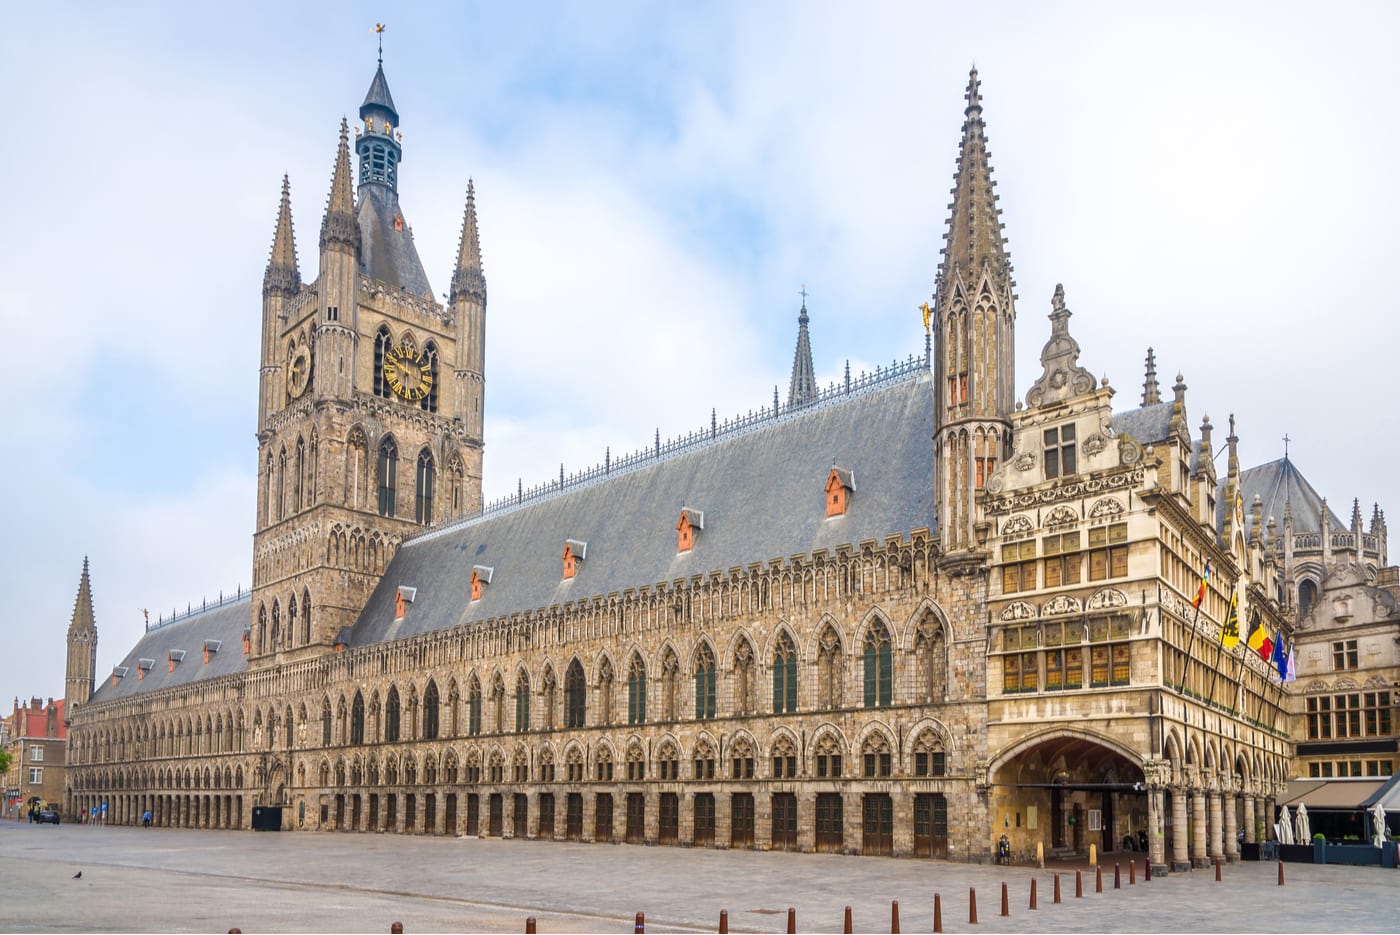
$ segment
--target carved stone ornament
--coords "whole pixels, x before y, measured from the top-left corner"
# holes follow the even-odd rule
[[[1036,615],[1034,607],[1025,601],[1016,601],[1007,606],[1000,614],[1001,621],[1010,621],[1034,619]]]
[[[1004,537],[1018,536],[1033,533],[1034,525],[1028,516],[1022,514],[1011,517],[1002,525],[1001,534]]]
[[[1145,473],[1140,466],[1134,469],[1102,476],[1095,476],[1033,491],[989,497],[986,503],[986,511],[990,516],[1029,510],[1044,505],[1075,500],[1111,491],[1128,490],[1141,485]]]
[[[1020,471],[1026,471],[1031,470],[1035,466],[1037,459],[1036,453],[1032,452],[1023,452],[1016,455],[1012,460],[1013,467]]]
[[[1125,512],[1121,501],[1113,497],[1104,497],[1095,502],[1090,511],[1089,516],[1092,519],[1108,518],[1117,516]]]
[[[1005,489],[1005,477],[1003,472],[999,470],[993,473],[987,480],[985,484],[985,489],[992,494],[999,494]]]
[[[1108,441],[1104,435],[1098,433],[1094,433],[1086,438],[1083,443],[1083,449],[1085,453],[1092,456],[1101,453],[1107,446]]]
[[[1060,594],[1041,605],[1041,613],[1046,616],[1079,612],[1083,609],[1081,600],[1068,595]]]
[[[1141,445],[1127,437],[1120,437],[1119,445],[1120,462],[1125,465],[1140,463],[1143,457],[1143,450]]]
[[[1126,595],[1121,591],[1115,588],[1103,588],[1091,595],[1087,603],[1087,609],[1091,610],[1126,606],[1128,602]]]
[[[1078,365],[1079,346],[1068,332],[1068,320],[1072,313],[1065,307],[1063,286],[1057,284],[1052,301],[1052,333],[1041,353],[1044,372],[1026,396],[1027,406],[1037,407],[1094,391],[1097,384],[1095,377],[1086,369]]]
[[[1051,510],[1044,522],[1046,528],[1057,528],[1076,524],[1080,520],[1077,512],[1069,506],[1061,505]]]

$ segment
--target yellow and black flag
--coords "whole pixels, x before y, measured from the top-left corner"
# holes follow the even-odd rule
[[[1220,636],[1221,645],[1227,649],[1232,649],[1240,642],[1240,635],[1237,611],[1237,594],[1232,594],[1227,618],[1221,629]]]

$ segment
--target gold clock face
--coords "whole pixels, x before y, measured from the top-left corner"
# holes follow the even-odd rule
[[[419,401],[428,396],[433,386],[433,376],[429,360],[424,354],[407,346],[402,346],[389,350],[385,355],[383,365],[384,378],[392,391],[406,400]]]
[[[311,356],[307,345],[302,345],[297,348],[288,364],[287,375],[287,388],[290,395],[294,398],[300,397],[306,390],[309,385],[311,366]]]

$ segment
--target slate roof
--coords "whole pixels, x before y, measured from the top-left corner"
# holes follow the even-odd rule
[[[251,594],[205,611],[199,611],[147,632],[118,665],[127,669],[126,675],[113,686],[111,671],[95,673],[95,690],[89,702],[94,704],[233,674],[247,670],[247,660],[243,653],[242,637],[251,620]],[[221,640],[222,644],[205,665],[202,654],[205,640]],[[185,656],[170,673],[168,659],[172,650],[183,651]],[[143,680],[138,678],[138,662],[142,659],[154,660]]]
[[[1129,435],[1134,440],[1143,445],[1153,444],[1168,438],[1173,402],[1164,402],[1115,414],[1111,418],[1111,424],[1116,433]]]
[[[751,430],[536,501],[429,533],[401,545],[354,626],[351,645],[366,645],[557,604],[840,546],[936,526],[933,481],[934,396],[928,372],[920,367],[904,377],[825,404],[804,407]],[[834,460],[861,477],[845,516],[826,518],[823,491]],[[676,553],[675,526],[682,506],[705,512],[705,522],[689,553]],[[589,543],[573,579],[563,580],[561,555],[567,538]],[[495,571],[480,601],[469,602],[472,566],[490,565]],[[399,585],[417,588],[416,598],[403,620],[394,621],[394,596]]]
[[[1256,493],[1261,497],[1263,508],[1263,520],[1266,525],[1270,516],[1276,520],[1278,534],[1282,531],[1286,503],[1291,511],[1294,533],[1321,531],[1322,497],[1300,472],[1290,459],[1284,457],[1268,463],[1246,469],[1241,472],[1241,489],[1247,526],[1252,515],[1254,497]],[[1341,519],[1328,507],[1329,524],[1334,532],[1349,529],[1349,524]],[[1223,524],[1224,484],[1222,480],[1217,501],[1217,529]]]
[[[398,114],[390,93],[381,63],[380,63],[360,109],[360,116],[363,120],[369,107],[378,107],[386,109],[393,114],[393,123],[397,126]]]
[[[360,187],[357,216],[361,231],[361,269],[366,275],[391,287],[398,287],[420,298],[433,299],[433,293],[407,223],[402,221],[397,231],[393,220],[401,215],[397,194],[388,187],[378,184],[367,184]]]

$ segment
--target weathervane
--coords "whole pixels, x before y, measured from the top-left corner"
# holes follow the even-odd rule
[[[917,308],[922,312],[924,326],[927,334],[930,332],[930,325],[932,310],[928,302],[925,302]]]
[[[1286,434],[1281,438],[1285,445],[1285,461],[1288,457],[1288,445],[1291,440],[1289,436]]]
[[[372,31],[377,35],[378,41],[378,64],[382,66],[382,36],[386,28],[386,24],[380,23],[376,23]]]

